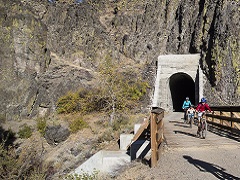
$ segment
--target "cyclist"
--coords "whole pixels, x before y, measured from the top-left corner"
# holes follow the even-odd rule
[[[201,135],[200,134],[201,128],[201,119],[203,115],[206,111],[208,111],[212,112],[211,108],[209,106],[206,102],[208,101],[203,97],[201,100],[201,101],[196,108],[196,112],[198,112],[198,127],[197,136]]]
[[[192,126],[192,123],[194,122],[192,122],[194,118],[195,112],[194,105],[190,105],[192,106],[187,110],[188,120],[192,120],[190,122],[190,126]]]
[[[186,97],[186,99],[183,103],[182,108],[184,111],[184,119],[186,122],[187,118],[187,109],[190,108],[191,104],[190,99],[189,101],[189,97]]]

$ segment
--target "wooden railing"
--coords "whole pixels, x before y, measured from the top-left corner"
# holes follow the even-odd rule
[[[211,107],[211,108],[213,112],[212,114],[206,114],[207,121],[214,126],[220,128],[220,129],[224,129],[232,133],[240,135],[240,106],[221,106],[217,107]]]
[[[164,138],[164,123],[163,125],[164,110],[161,108],[156,108],[152,109],[149,117],[145,119],[134,136],[131,142],[128,146],[128,149],[135,142],[141,137],[145,130],[146,130],[150,131],[151,145],[151,167],[155,167],[159,158],[159,145],[163,142]]]
[[[159,151],[158,153],[159,145],[163,142],[164,138],[164,123],[163,125],[164,110],[160,108],[156,108],[151,111],[151,121],[150,125],[151,141],[151,167],[155,167],[159,158]]]

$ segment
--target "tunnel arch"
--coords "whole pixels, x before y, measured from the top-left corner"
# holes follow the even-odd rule
[[[195,104],[195,84],[193,79],[192,78],[192,77],[185,73],[174,73],[169,79],[169,87],[171,95],[172,104],[173,108],[173,111],[180,112],[182,111],[182,104],[186,97],[190,97],[189,98],[192,104]]]
[[[203,85],[205,81],[205,77],[199,64],[200,58],[200,54],[179,54],[177,55],[162,55],[158,56],[157,64],[157,69],[154,90],[152,101],[152,107],[160,107],[167,111],[181,111],[182,104],[187,95],[189,96],[191,101],[195,106],[199,99],[199,98],[203,96]],[[189,88],[184,89],[182,88],[186,86]]]

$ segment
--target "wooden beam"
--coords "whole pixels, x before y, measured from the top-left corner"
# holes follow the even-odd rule
[[[157,126],[156,122],[157,118],[157,114],[153,113],[151,113],[151,123],[150,127],[151,137],[151,167],[156,167],[157,163],[158,155],[157,147],[158,149],[157,144],[156,136],[157,130]]]
[[[142,134],[145,129],[147,129],[150,123],[149,120],[150,122],[150,115],[148,118],[144,120],[140,127],[134,136],[131,142],[127,147],[127,150],[129,148],[131,144],[137,140]]]

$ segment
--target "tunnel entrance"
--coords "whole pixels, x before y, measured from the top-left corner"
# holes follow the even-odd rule
[[[189,98],[192,104],[195,104],[195,84],[192,78],[188,75],[184,73],[175,73],[177,74],[173,74],[170,78],[169,85],[172,99],[173,111],[177,112],[181,112],[183,111],[182,108],[183,103],[186,97],[190,97]]]

